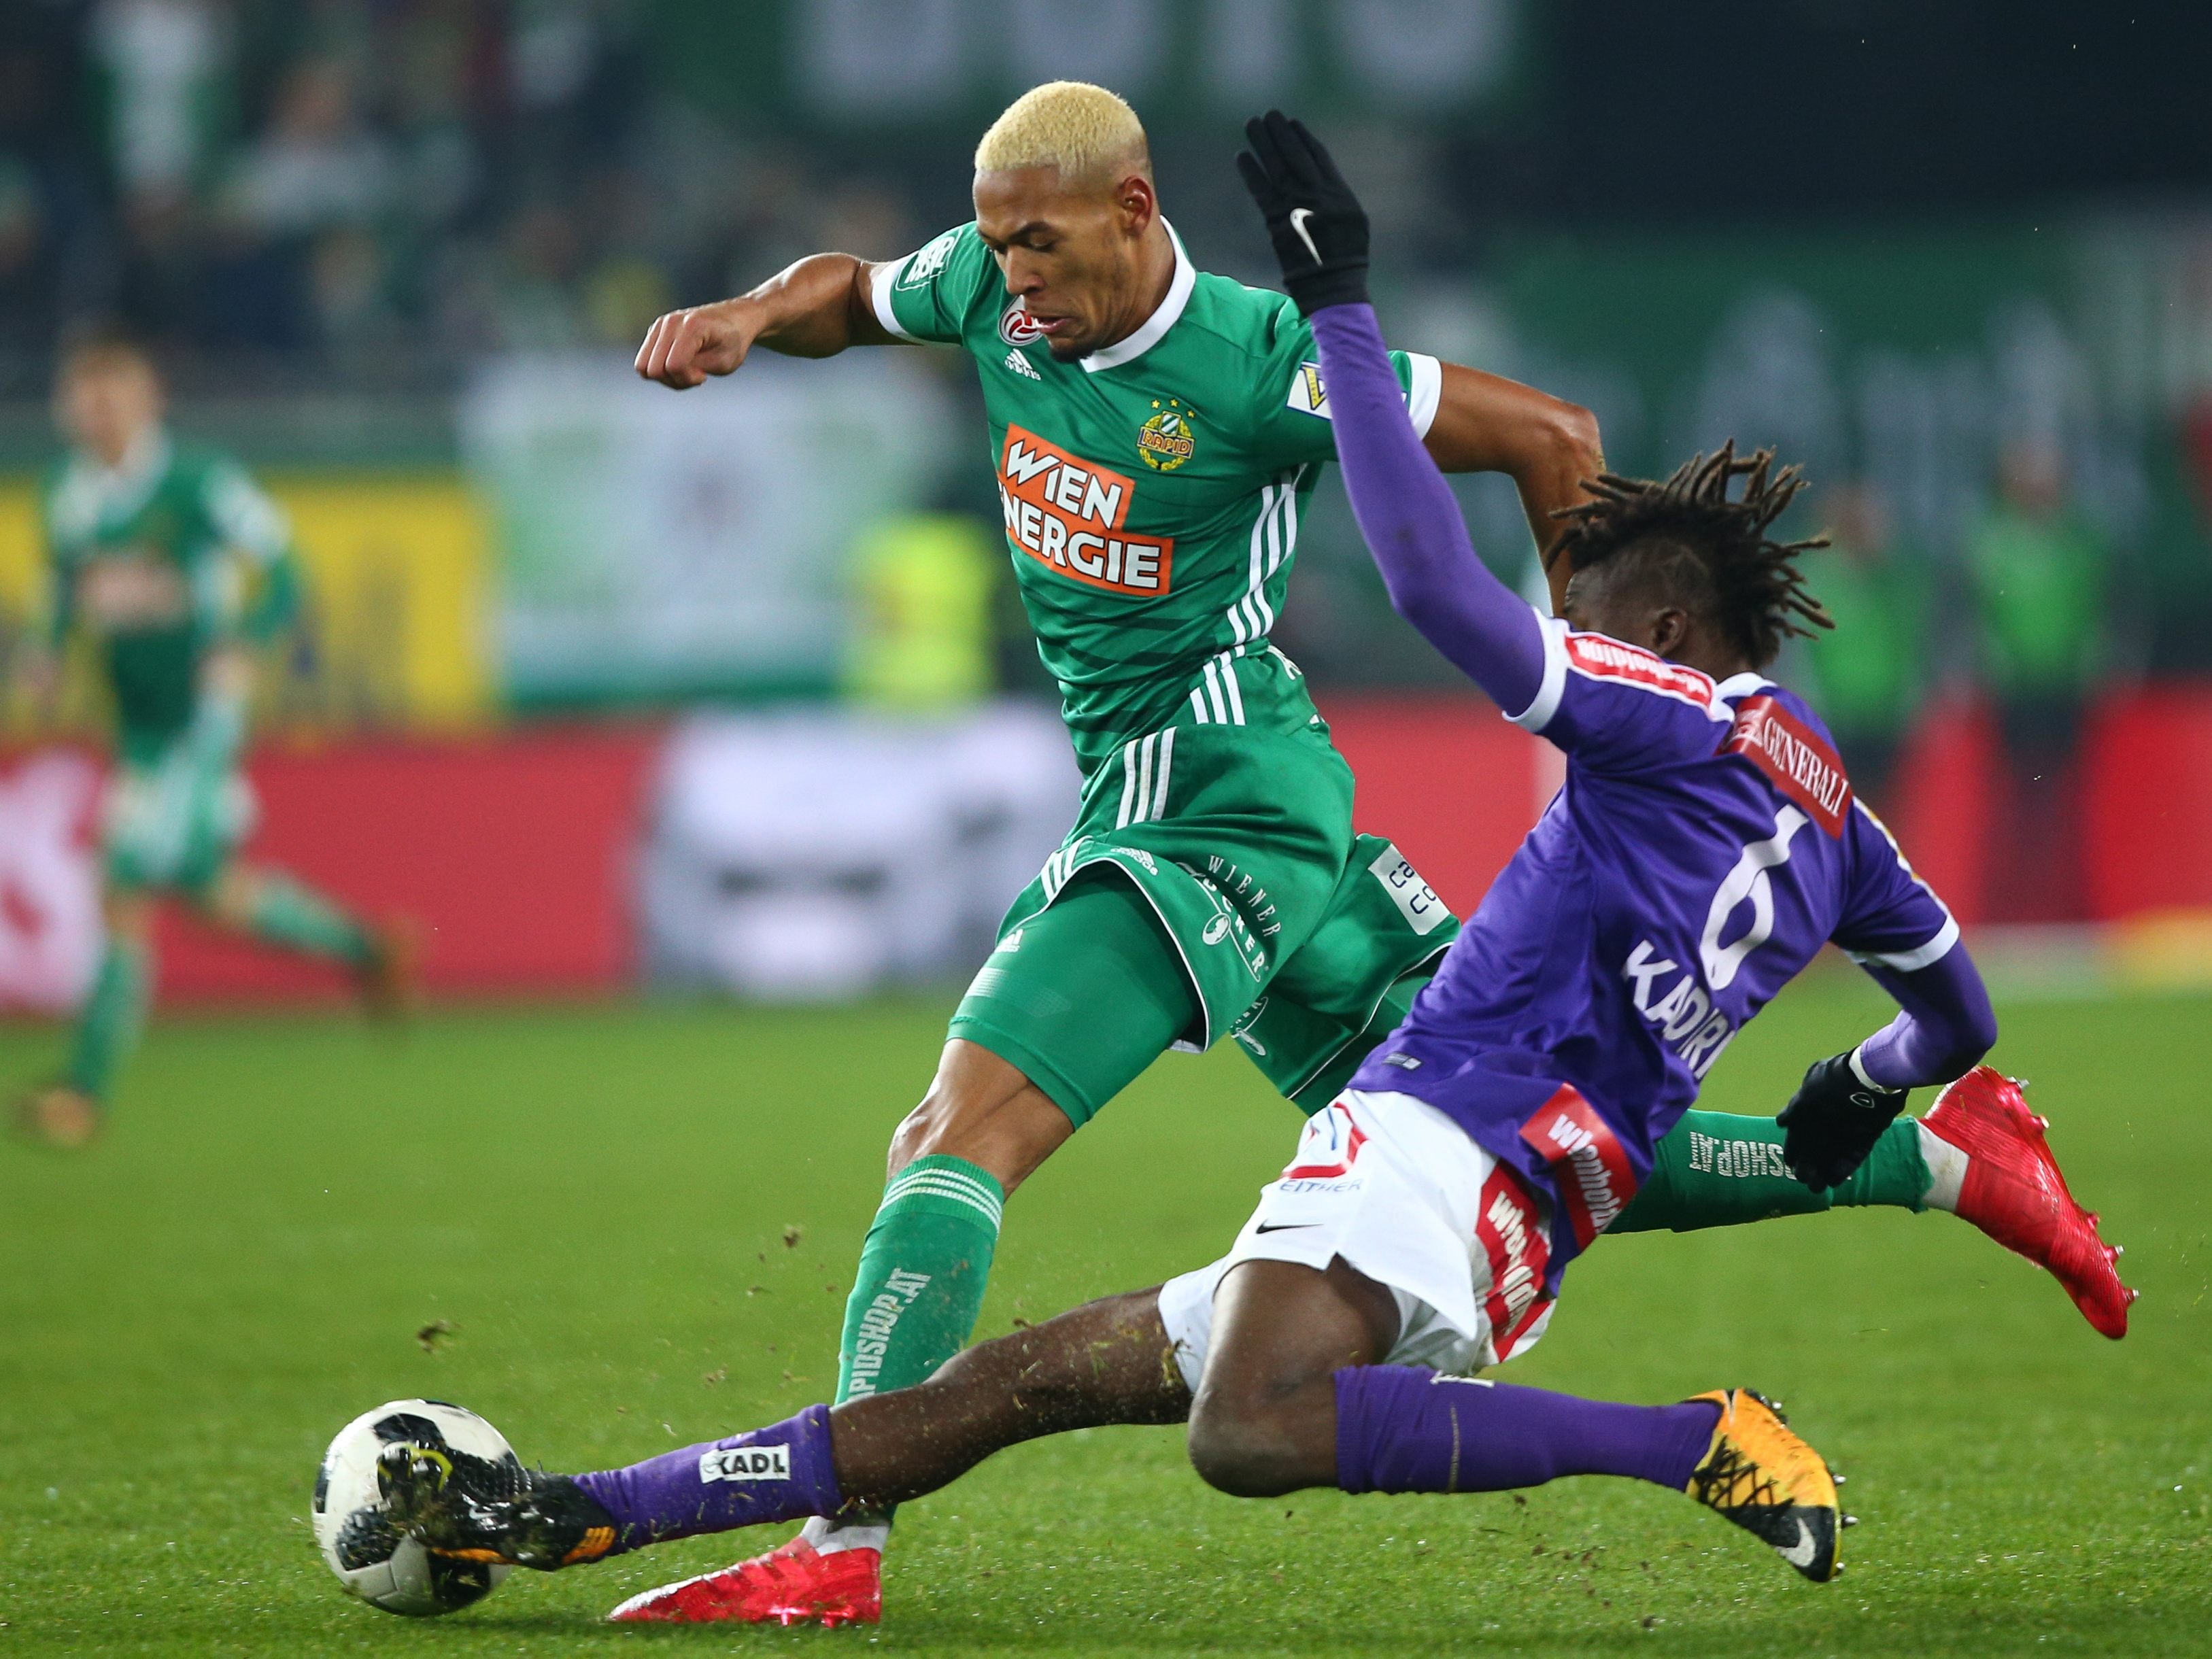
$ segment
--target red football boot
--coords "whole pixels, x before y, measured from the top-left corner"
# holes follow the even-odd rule
[[[2049,1121],[2029,1111],[2018,1083],[1984,1064],[1949,1085],[1921,1121],[1926,1129],[1968,1155],[1956,1212],[2001,1244],[2053,1273],[2095,1330],[2115,1340],[2126,1334],[2129,1307],[2138,1293],[2122,1284],[2115,1265],[2121,1249],[2105,1244],[2097,1235],[2098,1217],[2075,1203],[2045,1138]]]
[[[872,1548],[855,1548],[822,1554],[801,1535],[771,1552],[738,1563],[726,1569],[646,1591],[620,1604],[607,1615],[611,1622],[741,1622],[794,1625],[817,1620],[824,1627],[881,1622],[881,1552]]]

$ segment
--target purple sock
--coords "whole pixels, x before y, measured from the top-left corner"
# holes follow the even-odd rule
[[[1649,1407],[1596,1401],[1530,1388],[1441,1376],[1425,1369],[1382,1365],[1341,1369],[1334,1373],[1339,1486],[1346,1492],[1483,1492],[1534,1486],[1565,1475],[1601,1474],[1638,1478],[1680,1492],[1708,1449],[1719,1408],[1709,1401]]]
[[[831,1458],[828,1406],[817,1404],[779,1425],[665,1454],[623,1468],[579,1475],[577,1483],[606,1510],[618,1525],[617,1553],[654,1542],[804,1516],[834,1514],[842,1505]]]

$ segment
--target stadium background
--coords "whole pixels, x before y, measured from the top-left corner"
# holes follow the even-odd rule
[[[1259,281],[1266,253],[1224,163],[1240,111],[1279,98],[1326,118],[1376,207],[1385,313],[1398,340],[1533,380],[1594,407],[1616,466],[1648,471],[1724,435],[1778,445],[1820,484],[1794,527],[1838,526],[1870,558],[1821,573],[1867,623],[1784,665],[1842,728],[1856,773],[1969,923],[2034,925],[2037,962],[2202,974],[2212,941],[2212,229],[2202,202],[2212,146],[2156,93],[2150,18],[2070,43],[2017,9],[1783,7],[1715,52],[1630,7],[1123,0],[1082,20],[956,0],[729,7],[698,0],[276,4],[198,0],[26,0],[0,28],[0,643],[43,605],[32,491],[55,451],[43,404],[53,339],[76,319],[118,316],[161,348],[182,431],[236,447],[292,511],[313,580],[312,623],[269,675],[258,769],[270,849],[372,908],[408,912],[430,928],[429,983],[443,991],[609,989],[680,981],[811,995],[959,970],[1012,869],[1053,844],[1053,810],[949,790],[927,766],[839,807],[881,717],[958,741],[965,709],[1045,694],[1000,568],[969,375],[936,354],[869,353],[825,368],[775,361],[680,401],[625,377],[623,362],[659,309],[736,290],[818,246],[891,256],[964,216],[965,148],[1005,96],[1048,72],[1092,75],[1127,90],[1152,125],[1168,205],[1207,264]],[[1332,482],[1302,537],[1300,592],[1279,638],[1310,672],[1362,776],[1362,817],[1389,826],[1449,898],[1469,904],[1549,788],[1537,749],[1475,717],[1473,696],[1391,617]],[[34,852],[8,836],[0,1001],[60,1006],[91,968],[83,860]],[[179,931],[162,975],[170,999],[301,994],[313,978]],[[21,702],[0,805],[15,825],[82,823],[91,775],[24,761]],[[1530,555],[1506,488],[1465,489],[1486,556],[1517,575]],[[934,894],[960,923],[879,950],[862,924]],[[931,867],[888,868],[884,811],[947,838]],[[788,767],[770,707],[850,710],[807,728],[820,765]],[[1022,744],[1025,802],[1067,788],[1046,744]],[[708,740],[671,747],[672,724],[698,708],[744,711]],[[805,867],[829,834],[838,868]]]
[[[1869,1620],[1817,1626],[1834,1647],[2188,1650],[2205,1617],[2203,993],[2212,976],[2212,140],[2199,82],[2212,33],[2198,10],[1945,0],[1669,6],[1570,0],[10,0],[0,8],[0,669],[45,604],[33,514],[54,342],[81,319],[119,318],[158,349],[179,432],[234,448],[292,513],[312,581],[308,625],[267,664],[253,760],[264,851],[366,908],[422,922],[432,1010],[401,1049],[356,1037],[330,982],[164,919],[158,1027],[90,1161],[0,1164],[8,1337],[0,1352],[0,1558],[1,1614],[66,1650],[123,1651],[112,1609],[181,1620],[191,1651],[253,1650],[276,1601],[304,1652],[346,1614],[283,1523],[322,1433],[384,1394],[447,1392],[580,1457],[716,1433],[816,1397],[838,1302],[798,1280],[848,1273],[887,1127],[915,1095],[979,940],[1065,824],[1073,781],[1006,574],[966,362],[926,351],[767,362],[679,399],[632,379],[628,359],[657,311],[735,292],[816,248],[896,256],[963,218],[974,137],[1014,92],[1058,74],[1115,85],[1148,122],[1167,209],[1203,265],[1267,283],[1270,256],[1227,162],[1245,112],[1281,100],[1321,122],[1376,218],[1378,296],[1393,342],[1527,378],[1595,409],[1616,467],[1649,472],[1729,434],[1807,462],[1817,485],[1790,528],[1846,532],[1822,574],[1862,625],[1786,660],[1993,972],[2014,1066],[2074,1113],[2060,1150],[2129,1230],[2150,1317],[2109,1354],[2026,1269],[1997,1279],[1978,1240],[1905,1249],[1869,1216],[1793,1230],[1808,1291],[1776,1304],[1765,1240],[1655,1240],[1596,1265],[1532,1376],[1653,1398],[1713,1379],[1596,1333],[1648,1319],[1846,1420],[1896,1523]],[[1002,1533],[916,1506],[905,1592],[928,1640],[1000,1613],[957,1599],[979,1563],[1009,1577],[1074,1530],[1109,1540],[1019,1639],[1106,1651],[1133,1559],[1175,1613],[1151,1651],[1212,1641],[1212,1564],[1147,1507],[1176,1492],[1244,1597],[1301,1589],[1293,1647],[1367,1624],[1368,1650],[1435,1650],[1407,1516],[1444,1540],[1444,1510],[1297,1505],[1297,1533],[1256,1539],[1150,1449],[1103,1475],[1079,1447],[1026,1453],[978,1479]],[[1306,667],[1360,779],[1358,811],[1468,907],[1557,781],[1551,751],[1504,724],[1390,613],[1332,477],[1305,526],[1281,644]],[[1162,1067],[1021,1206],[984,1329],[1181,1267],[1226,1236],[1287,1129],[1233,1059]],[[0,703],[0,1088],[41,1076],[96,951],[90,833],[101,714],[79,672],[59,745],[13,689]],[[1608,1510],[1593,1495],[1469,1512],[1461,1544],[1516,1528],[1481,1579],[1558,1653],[1677,1632],[1700,1654],[1814,1639],[1760,1564],[1697,1566],[1677,1591],[1566,1553]],[[1876,1001],[1843,972],[1778,1007],[1715,1079],[1723,1109],[1770,1110],[1804,1062],[1863,1030]],[[1525,577],[1529,543],[1505,489],[1462,483],[1483,556]],[[659,1222],[623,1243],[539,1236],[556,1204]],[[2018,1427],[1957,1468],[1934,1424],[1979,1408]],[[603,1607],[612,1589],[563,1578],[490,1608]],[[1353,1550],[1398,1600],[1382,1619],[1338,1571]],[[1086,1195],[1103,1170],[1134,1219],[1109,1239]],[[160,1480],[128,1450],[162,1435]],[[721,996],[829,1005],[730,1011]]]

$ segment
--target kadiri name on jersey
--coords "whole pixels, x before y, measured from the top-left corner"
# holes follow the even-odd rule
[[[1147,597],[1164,595],[1170,590],[1173,538],[1127,537],[1121,533],[1134,495],[1135,480],[1070,454],[1017,425],[1009,425],[1001,453],[999,483],[1007,537],[1026,553],[1075,580],[1111,591]]]

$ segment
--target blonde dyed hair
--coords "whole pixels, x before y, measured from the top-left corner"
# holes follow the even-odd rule
[[[1127,167],[1149,173],[1148,145],[1144,130],[1132,106],[1112,91],[1088,82],[1061,81],[1044,83],[1023,94],[996,119],[976,146],[974,164],[977,171],[1003,171],[1048,167],[1057,168],[1064,180],[1093,181],[1114,170]]]

